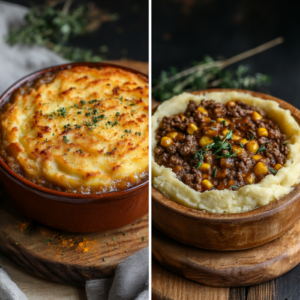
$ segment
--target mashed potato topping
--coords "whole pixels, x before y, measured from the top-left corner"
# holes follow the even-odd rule
[[[194,95],[186,93],[176,96],[160,105],[153,116],[152,123],[152,164],[153,186],[170,199],[186,206],[193,208],[215,213],[235,213],[248,211],[267,204],[280,198],[290,193],[296,184],[299,183],[300,173],[300,128],[298,124],[291,115],[290,111],[280,108],[277,102],[254,97],[247,93],[229,91],[227,92],[212,92],[201,95]],[[212,100],[224,104],[229,102],[238,100],[266,113],[266,117],[275,122],[279,127],[282,133],[286,135],[286,142],[289,149],[286,162],[283,167],[276,172],[276,175],[272,174],[265,176],[259,183],[247,185],[229,190],[227,189],[222,190],[214,189],[201,192],[197,191],[178,179],[174,171],[170,168],[160,165],[155,162],[155,156],[154,151],[157,146],[156,134],[157,130],[161,125],[163,118],[183,113],[185,111],[191,99],[200,104],[201,100]]]
[[[148,176],[148,85],[147,78],[118,68],[106,67],[99,69],[80,66],[58,72],[52,81],[32,89],[27,93],[20,93],[3,107],[1,115],[1,136],[0,143],[1,155],[11,168],[33,182],[52,188],[75,193],[100,193],[124,189],[139,182]]]

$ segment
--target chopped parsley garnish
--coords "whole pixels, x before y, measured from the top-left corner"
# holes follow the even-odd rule
[[[64,129],[71,129],[70,125],[71,126],[70,124],[66,124],[65,126],[64,124]]]
[[[58,116],[63,116],[65,118],[67,113],[66,112],[66,108],[64,107],[62,108],[57,110],[58,114]]]
[[[239,141],[239,145],[242,147],[240,148],[244,148],[243,144],[240,142]]]
[[[250,140],[249,138],[250,141],[254,139],[255,135],[252,131],[250,131],[251,135]]]
[[[69,151],[72,149],[68,148],[68,152]]]
[[[75,128],[78,129],[79,129],[83,126],[81,125],[75,124]]]
[[[271,168],[268,170],[274,174],[277,174],[277,171]]]
[[[127,130],[126,128],[125,133],[129,134],[127,133],[131,133],[131,130]]]
[[[226,121],[224,120],[220,122],[223,123],[224,127],[226,125]]]
[[[123,101],[123,96],[121,96],[120,99],[120,101]]]
[[[24,110],[28,110],[28,106],[27,105],[24,109]]]
[[[91,113],[87,113],[84,115],[88,116],[91,116]]]
[[[144,235],[142,238],[142,241],[145,241],[146,237]]]
[[[81,100],[80,102],[82,106],[86,104],[86,101],[85,100]]]
[[[236,189],[240,188],[239,187],[235,185],[231,185],[232,188]]]
[[[52,133],[52,136],[56,135],[54,134],[56,133]]]
[[[94,99],[94,100],[89,101],[89,104],[94,104],[92,103],[100,102],[100,100],[98,100]]]
[[[135,103],[131,103],[130,106],[135,106]]]
[[[77,114],[82,114],[82,112],[80,111],[78,111]]]
[[[141,136],[143,134],[140,132],[135,132],[135,135],[137,135]]]
[[[65,144],[66,143],[70,142],[69,141],[67,138],[67,136],[63,136]]]
[[[83,154],[83,152],[80,148],[79,150],[75,151],[81,154]]]
[[[98,110],[96,109],[94,109],[93,112],[94,115],[98,114]]]
[[[121,136],[121,139],[123,139],[125,135],[125,134]]]
[[[262,152],[267,150],[262,144],[257,151],[257,153]]]
[[[288,145],[288,143],[283,143],[284,146]]]
[[[119,117],[120,115],[119,111],[118,113],[117,111],[116,116]]]
[[[78,104],[74,104],[74,105],[76,108],[80,108]]]
[[[217,168],[215,168],[213,172],[213,177],[215,178],[217,174]]]

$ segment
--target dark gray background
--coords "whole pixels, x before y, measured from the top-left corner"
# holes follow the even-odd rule
[[[261,88],[260,90],[287,101],[300,108],[300,23],[298,1],[254,0],[165,0],[152,0],[153,13],[152,48],[153,76],[157,77],[162,69],[166,70],[171,66],[182,68],[188,67],[190,62],[201,60],[204,55],[208,54],[215,58],[222,57],[229,58],[280,36],[284,37],[285,41],[283,44],[252,57],[232,66],[234,69],[239,63],[248,66],[251,74],[258,72],[270,75],[272,79],[270,86]]]
[[[99,8],[106,11],[106,12],[119,15],[118,20],[113,22],[106,22],[102,24],[100,28],[95,31],[73,39],[67,44],[69,45],[93,50],[94,54],[98,54],[99,48],[104,45],[108,47],[109,51],[105,53],[105,58],[109,60],[115,60],[123,58],[134,59],[134,60],[148,62],[148,0],[106,0],[96,1],[74,0],[73,5],[77,6],[84,3],[91,2],[95,3]],[[35,0],[8,0],[7,2],[15,3],[29,7],[33,5],[42,4],[47,1]]]

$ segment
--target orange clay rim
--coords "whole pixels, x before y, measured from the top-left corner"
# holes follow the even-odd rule
[[[4,172],[5,176],[12,177],[11,180],[13,180],[19,184],[47,194],[63,198],[65,199],[60,201],[71,199],[86,200],[104,200],[111,199],[115,198],[119,196],[124,196],[134,192],[139,192],[144,189],[148,187],[149,182],[149,178],[148,178],[133,186],[123,190],[101,194],[85,194],[69,193],[48,188],[44,187],[26,179],[18,174],[9,167],[0,155],[0,166]],[[109,63],[98,63],[81,62],[77,63],[71,63],[45,68],[32,73],[24,77],[15,83],[4,92],[0,98],[0,107],[10,100],[10,98],[15,91],[26,82],[33,81],[43,76],[47,73],[51,73],[66,69],[70,69],[74,67],[81,66],[85,66],[93,68],[98,67],[98,68],[105,67],[113,67],[121,69],[135,74],[139,74],[148,79],[147,75],[143,73],[133,69]],[[83,203],[87,203],[85,200]]]

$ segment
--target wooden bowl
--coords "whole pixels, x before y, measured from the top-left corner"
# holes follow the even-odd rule
[[[232,214],[220,214],[205,212],[183,206],[169,199],[152,187],[152,214],[153,224],[160,230],[172,238],[186,244],[206,249],[223,251],[247,249],[259,246],[277,238],[289,230],[299,218],[300,212],[300,183],[291,193],[276,201],[249,212]],[[226,91],[235,91],[252,94],[252,96],[275,101],[279,103],[282,108],[291,110],[289,111],[300,125],[300,111],[286,102],[272,96],[256,92],[233,89],[213,89],[193,93],[199,95],[209,92]]]
[[[33,219],[48,226],[61,230],[75,232],[92,232],[109,230],[127,225],[137,220],[148,213],[148,179],[132,187],[125,190],[98,195],[94,194],[80,194],[68,193],[50,189],[36,184],[22,177],[15,172],[6,164],[4,160],[0,156],[0,179],[7,193],[16,206],[20,208],[24,214]],[[70,64],[61,65],[44,69],[36,72],[25,77],[9,88],[0,98],[0,106],[7,102],[13,93],[22,85],[27,82],[34,81],[48,72],[52,73],[60,70],[77,66],[100,67],[116,67],[134,73],[141,74],[147,78],[147,75],[131,69],[112,64],[102,63],[68,63]]]

